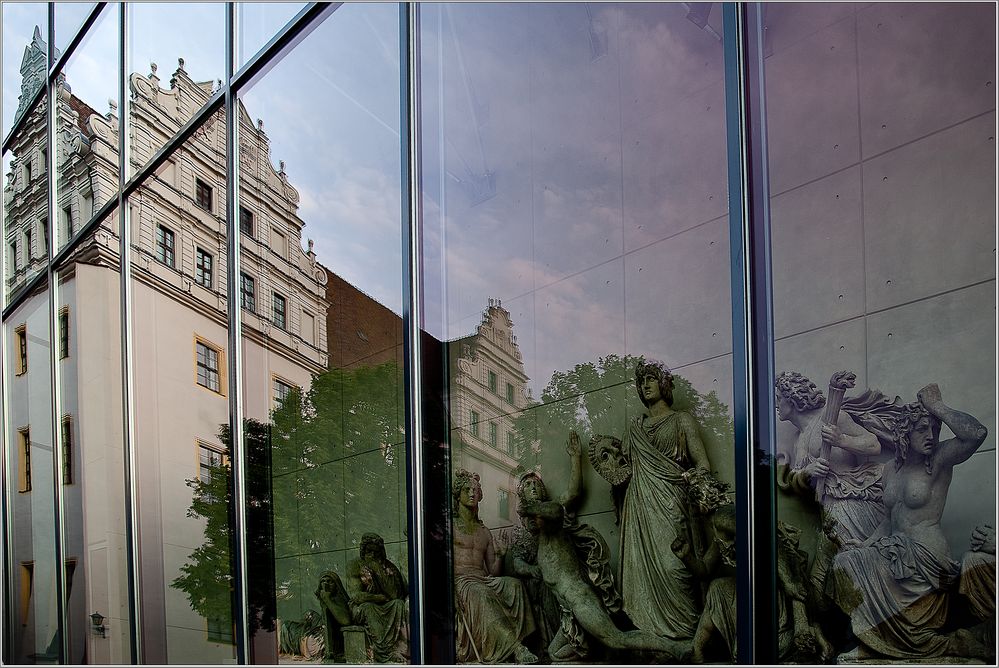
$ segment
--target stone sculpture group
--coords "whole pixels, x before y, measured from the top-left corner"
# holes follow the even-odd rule
[[[495,536],[478,517],[483,491],[477,473],[456,470],[452,490],[456,650],[459,663],[696,663],[736,661],[735,508],[728,485],[714,476],[695,416],[673,408],[674,379],[665,364],[644,361],[635,368],[635,387],[646,411],[628,424],[623,438],[594,434],[584,450],[594,471],[610,484],[619,530],[617,569],[611,567],[611,550],[601,534],[576,516],[583,491],[584,449],[575,430],[568,433],[568,487],[555,498],[537,470],[522,474],[517,491],[521,526]],[[995,661],[996,538],[993,525],[978,525],[960,562],[954,559],[940,523],[955,467],[969,459],[984,442],[988,431],[976,418],[947,406],[937,385],[926,385],[910,403],[872,389],[847,398],[856,381],[852,372],[833,373],[827,394],[798,372],[783,372],[775,380],[776,417],[796,428],[794,443],[780,443],[775,469],[782,503],[804,509],[793,522],[778,521],[776,555],[777,649],[780,662],[805,663]],[[334,571],[324,573],[317,589],[322,619],[303,620],[301,633],[287,633],[282,645],[299,646],[307,628],[324,627],[326,660],[407,662],[409,617],[407,584],[376,533],[362,536],[358,558],[348,564],[346,587]],[[944,425],[954,437],[939,440]]]
[[[567,491],[554,499],[537,471],[523,474],[518,488],[520,528],[497,541],[477,516],[482,492],[476,473],[458,470],[453,483],[456,613],[458,662],[727,662],[736,660],[735,508],[727,485],[715,477],[694,416],[673,408],[673,375],[664,364],[649,362],[637,365],[634,384],[647,412],[631,420],[622,439],[598,434],[589,439],[588,458],[595,471],[610,484],[619,522],[618,568],[612,570],[609,547],[599,532],[576,517],[582,490],[583,449],[575,431],[568,438],[569,473]],[[940,523],[955,466],[965,462],[983,444],[988,431],[978,420],[945,404],[938,386],[926,385],[909,404],[872,389],[848,398],[856,377],[844,371],[832,375],[827,396],[801,374],[785,371],[775,381],[778,419],[792,424],[798,432],[794,444],[785,444],[776,462],[779,492],[801,499],[807,521],[777,523],[777,647],[782,663],[995,659],[995,529],[990,525],[979,525],[961,562],[953,560]],[[942,424],[955,436],[940,442]],[[509,541],[513,558],[502,568]]]

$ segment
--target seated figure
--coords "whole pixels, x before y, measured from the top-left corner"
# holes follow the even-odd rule
[[[404,663],[409,661],[409,626],[408,587],[398,567],[387,558],[383,539],[376,533],[365,533],[361,539],[359,551],[361,555],[347,565],[347,586],[350,596],[350,608],[354,622],[364,627],[370,647],[371,658],[379,662]]]
[[[987,646],[995,646],[996,596],[996,532],[994,527],[987,524],[976,527],[972,534],[969,551],[962,557],[959,591],[968,601],[972,614],[982,622],[983,640]]]
[[[462,469],[456,472],[452,490],[455,512],[453,536],[454,562],[454,583],[457,618],[457,658],[458,662],[495,663],[512,661],[523,664],[535,663],[538,659],[522,642],[536,629],[531,607],[522,583],[517,577],[499,577],[506,544],[497,549],[491,534],[478,517],[478,506],[483,496],[478,475]]]

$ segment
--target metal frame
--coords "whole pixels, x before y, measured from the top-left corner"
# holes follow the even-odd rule
[[[736,454],[737,570],[737,613],[738,663],[777,664],[776,621],[776,521],[774,455],[773,333],[770,246],[769,195],[766,164],[766,136],[763,103],[762,38],[761,5],[724,4],[724,32],[729,191],[733,342],[734,418]]]

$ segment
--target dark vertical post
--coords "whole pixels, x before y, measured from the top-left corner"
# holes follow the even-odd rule
[[[400,84],[400,122],[402,230],[403,256],[406,266],[403,275],[403,340],[408,518],[407,522],[410,598],[410,632],[411,660],[413,664],[423,663],[425,658],[424,625],[426,599],[424,585],[425,557],[423,424],[421,408],[422,386],[421,350],[422,312],[422,227],[420,157],[419,43],[418,4],[404,2],[399,5]]]
[[[769,204],[763,88],[761,5],[731,4],[724,5],[724,30],[730,212],[735,434],[736,446],[737,566],[737,613],[738,663],[777,663],[776,628],[776,530],[774,462],[773,333],[771,282]]]
[[[239,162],[237,154],[238,140],[238,117],[232,85],[237,29],[234,3],[228,2],[226,8],[224,104],[226,134],[226,207],[228,344],[230,364],[228,368],[231,460],[230,529],[231,565],[233,581],[232,607],[237,663],[246,664],[249,660],[249,645],[246,516],[246,449],[244,441],[243,416],[241,325],[241,308],[239,296],[240,242],[238,215]]]

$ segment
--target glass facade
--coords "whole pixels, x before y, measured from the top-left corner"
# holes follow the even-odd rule
[[[3,663],[187,664],[396,663],[941,663],[995,661],[996,289],[995,6],[990,4],[690,3],[5,3],[3,9],[2,489]]]

